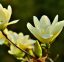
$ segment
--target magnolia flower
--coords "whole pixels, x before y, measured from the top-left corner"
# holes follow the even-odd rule
[[[25,35],[24,37],[23,33],[16,34],[18,33],[10,31],[9,32],[6,28],[4,31],[4,32],[7,36],[9,39],[10,40],[20,48],[23,49],[28,49],[26,48],[31,49],[34,47],[35,40],[29,39],[29,35]]]
[[[59,35],[63,28],[64,24],[64,19],[63,21],[59,21],[58,23],[58,16],[57,14],[53,21],[51,25],[51,23],[49,19],[46,15],[43,15],[40,20],[40,22],[36,16],[33,17],[35,27],[34,27],[29,23],[27,23],[27,27],[32,34],[41,42],[46,43],[51,42]]]
[[[0,29],[5,29],[3,28],[7,27],[7,25],[13,24],[18,22],[18,20],[17,20],[10,22],[9,21],[12,13],[12,9],[10,5],[9,5],[7,9],[6,8],[2,8],[4,7],[0,4]]]

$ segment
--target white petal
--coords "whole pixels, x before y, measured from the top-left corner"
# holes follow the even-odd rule
[[[7,36],[9,39],[13,40],[12,37],[9,32],[8,29],[5,29],[4,32]]]
[[[41,36],[45,39],[51,38],[53,35],[51,34],[44,34]]]
[[[30,39],[30,41],[29,39],[27,43],[29,44],[33,44],[37,41]]]
[[[17,54],[21,51],[15,47],[16,46],[10,45],[10,51],[9,49],[8,53],[13,54]]]
[[[20,35],[18,36],[23,37],[23,33],[22,32],[18,34]]]
[[[3,45],[5,41],[6,40],[2,38],[1,40],[0,38],[0,45]]]
[[[34,24],[37,29],[39,29],[40,23],[37,17],[35,16],[33,16],[33,18]]]
[[[5,17],[5,22],[8,22],[10,19],[10,15],[7,9],[5,8],[2,9],[3,13],[4,11],[4,15],[6,18]]]
[[[33,45],[36,41],[31,39],[25,40],[24,38],[24,41],[20,43],[23,43],[25,45]]]
[[[6,16],[4,12],[3,8],[0,8],[0,21],[5,22],[6,20]]]
[[[7,34],[8,34],[8,29],[6,29],[8,28],[4,29],[4,33]]]
[[[16,42],[18,37],[17,33],[10,31],[9,32],[6,28],[4,31],[4,32],[11,41],[15,43]]]
[[[58,22],[58,16],[57,14],[52,23],[52,25],[53,25]]]
[[[64,21],[59,21],[61,22],[57,22],[52,28],[51,26],[51,33],[55,33],[54,34],[59,32],[63,27],[64,25]]]
[[[40,21],[42,25],[44,24],[45,25],[50,25],[50,21],[48,17],[45,15],[43,15],[40,20]],[[42,24],[42,23],[43,23],[43,24]]]
[[[8,25],[17,23],[19,20],[15,20],[13,21],[8,23]]]
[[[4,8],[3,7],[0,3],[0,9]]]
[[[27,23],[27,27],[29,30],[38,40],[43,41],[40,35],[40,34],[37,29],[33,27],[30,23]]]
[[[44,29],[45,31],[48,27],[48,25],[49,27],[51,23],[50,22],[49,18],[47,16],[43,15],[40,20],[40,27],[42,31]]]
[[[56,34],[55,33],[51,39],[52,43],[54,39],[59,35],[63,28],[61,28]]]
[[[25,35],[25,37],[24,35],[25,39],[29,39],[29,35]]]
[[[10,15],[10,17],[12,13],[12,9],[10,5],[9,4],[8,9]]]
[[[3,20],[5,24],[6,21],[6,24],[9,20],[11,15],[9,13],[11,12],[7,12],[9,11],[5,8],[3,8],[3,7],[0,3],[0,19],[2,22]]]

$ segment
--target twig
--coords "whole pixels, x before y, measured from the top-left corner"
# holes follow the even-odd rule
[[[49,56],[48,59],[50,62],[54,62]]]
[[[55,62],[59,57],[59,54],[58,53],[54,59]]]

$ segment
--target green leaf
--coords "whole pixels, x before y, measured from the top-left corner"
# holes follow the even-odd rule
[[[42,55],[42,49],[38,41],[36,41],[34,48],[34,52],[37,57],[41,57]]]

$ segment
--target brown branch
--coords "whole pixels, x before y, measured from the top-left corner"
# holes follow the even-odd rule
[[[47,57],[47,56],[43,57],[36,59],[38,58],[33,58],[28,61],[29,62],[45,62]]]

